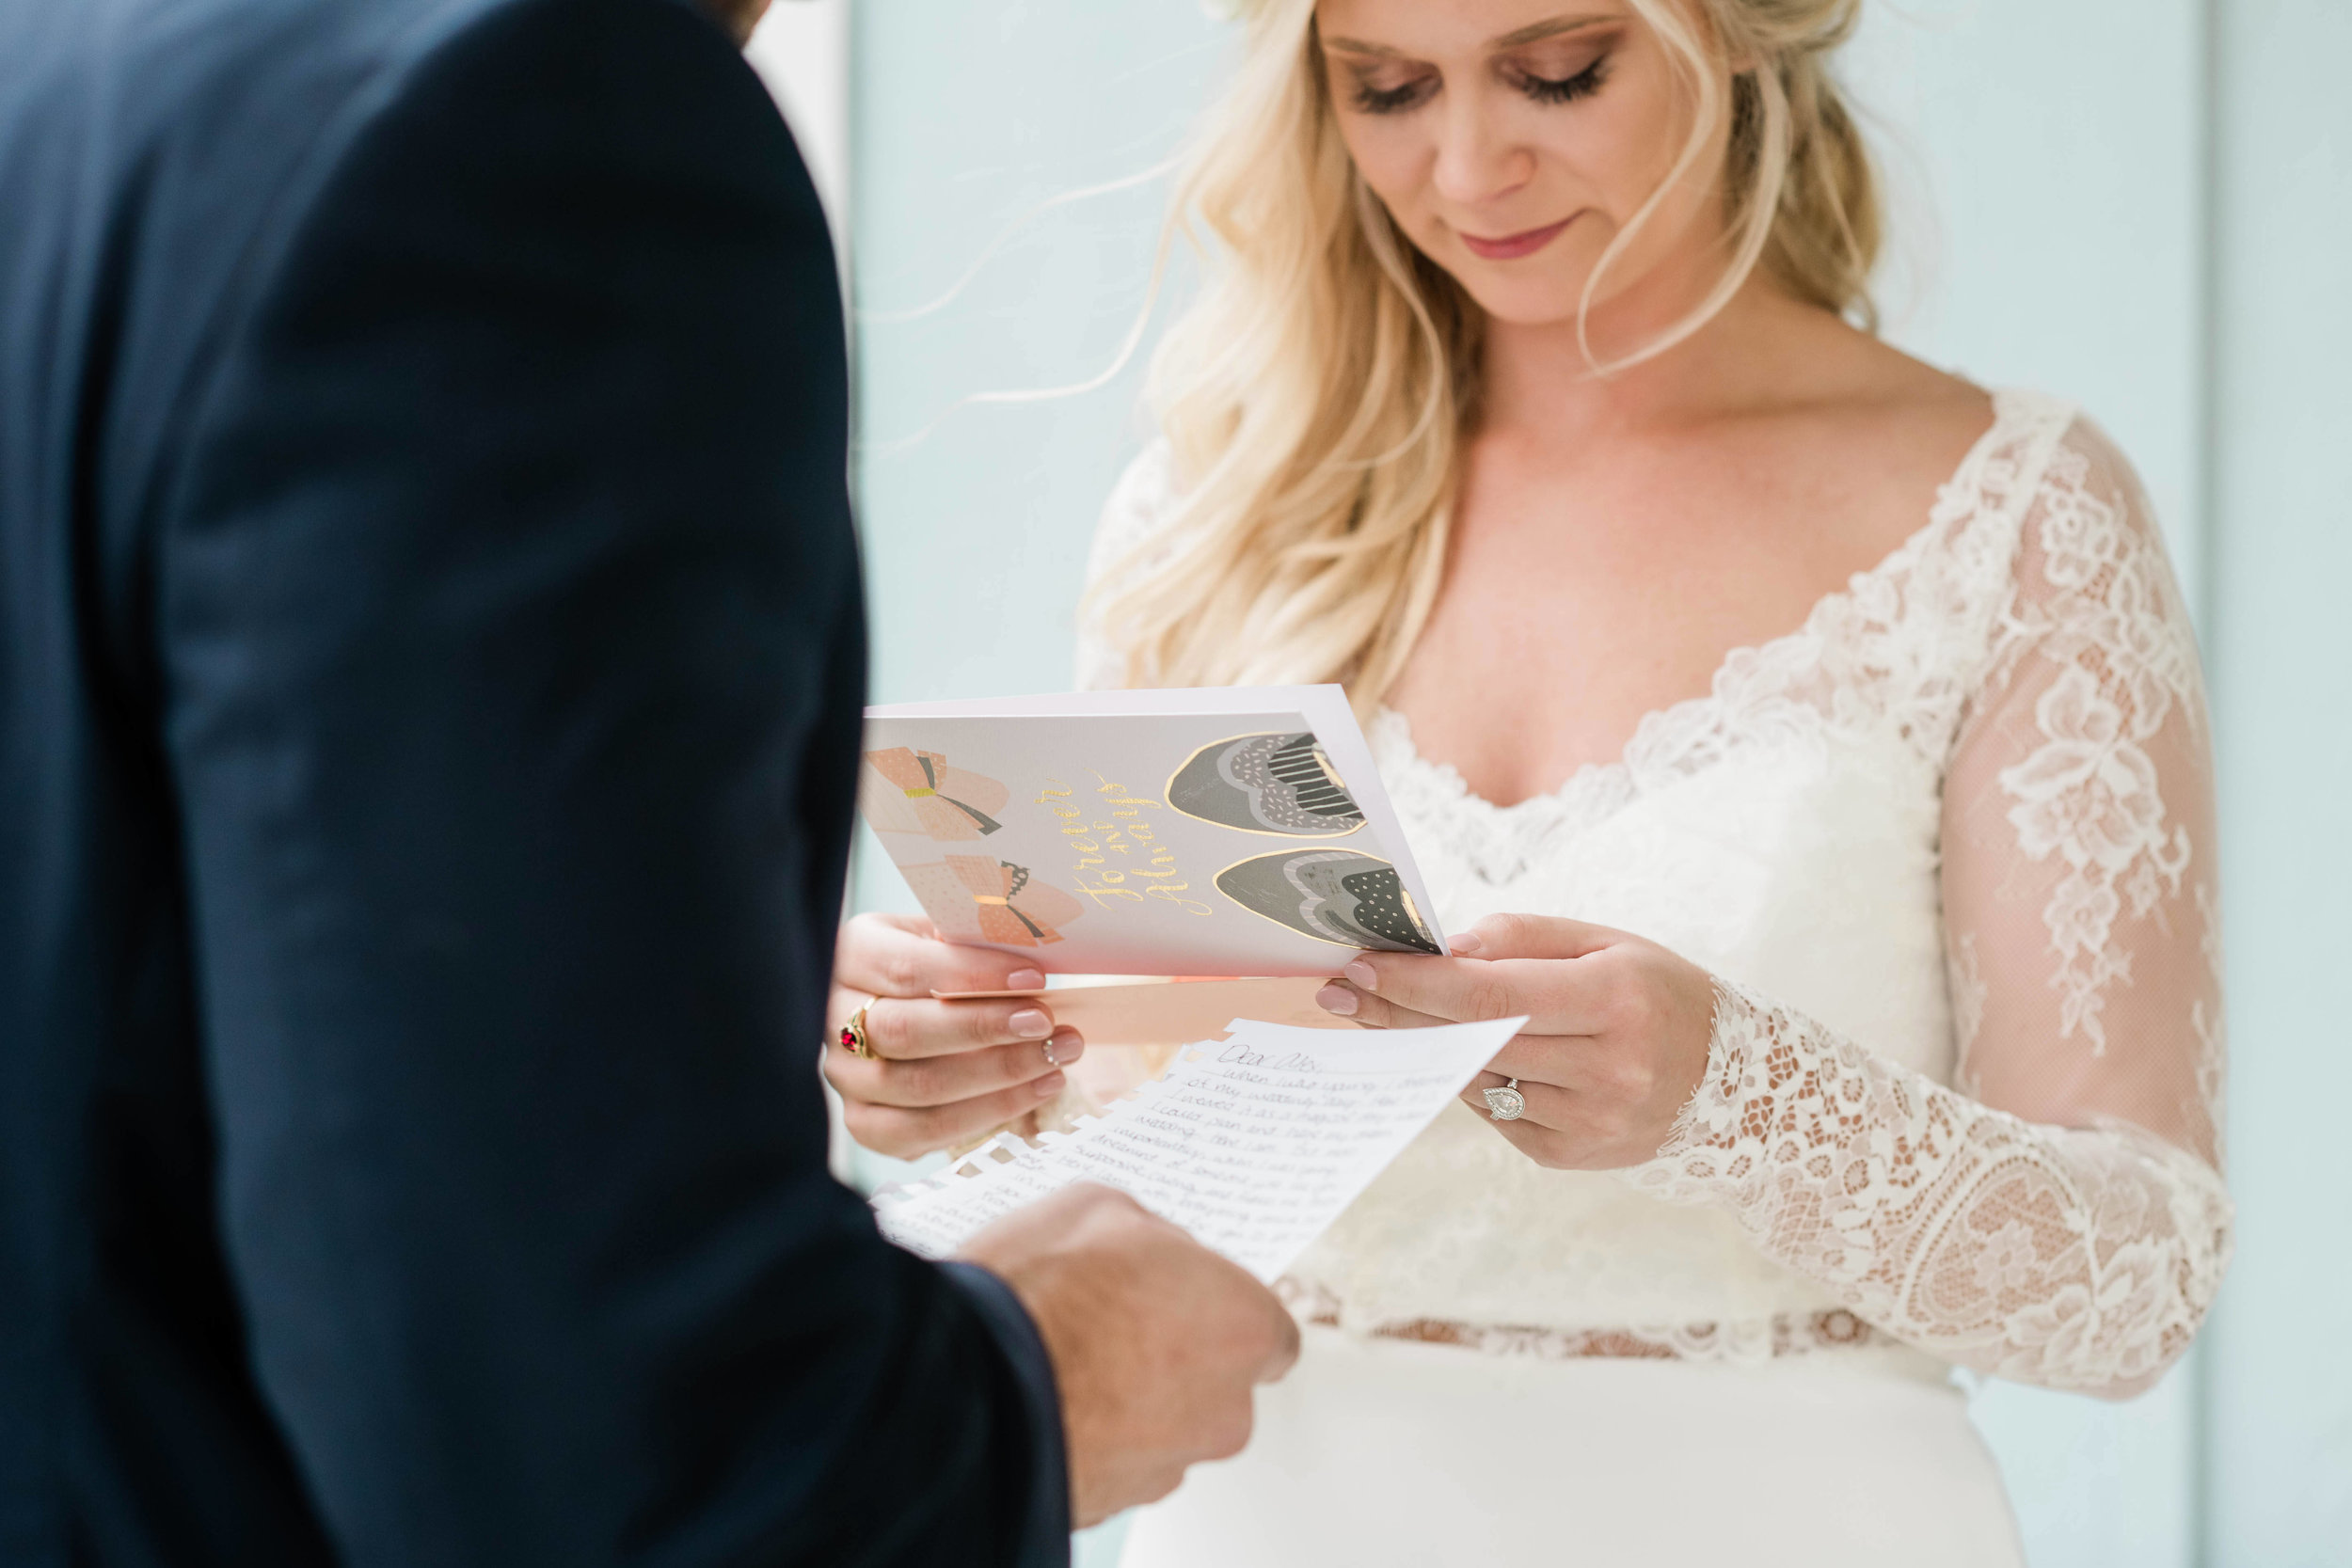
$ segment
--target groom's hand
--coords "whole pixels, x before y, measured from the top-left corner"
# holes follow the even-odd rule
[[[1081,1528],[1171,1492],[1193,1463],[1230,1457],[1243,1449],[1251,1430],[1253,1386],[1281,1377],[1298,1354],[1297,1326],[1271,1292],[1240,1268],[1194,1243],[1185,1233],[1109,1188],[1081,1183],[1056,1194],[986,1228],[968,1243],[961,1256],[1005,1278],[1027,1307],[1052,1357],[1063,1408],[1073,1521]]]

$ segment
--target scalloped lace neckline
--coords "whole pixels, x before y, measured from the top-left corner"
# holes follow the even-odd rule
[[[1994,418],[1939,488],[1925,521],[1878,561],[1814,601],[1799,626],[1762,642],[1734,646],[1716,663],[1705,692],[1645,711],[1615,757],[1582,763],[1557,786],[1502,805],[1472,790],[1454,766],[1421,753],[1406,715],[1382,704],[1374,712],[1370,739],[1391,788],[1447,813],[1470,832],[1464,850],[1488,882],[1505,881],[1529,868],[1528,846],[1565,823],[1598,823],[1640,795],[1642,784],[1686,757],[1697,738],[1712,730],[1732,708],[1731,682],[1743,672],[1786,663],[1828,634],[1829,623],[1854,610],[1868,588],[1914,566],[1953,526],[1983,512],[1986,467],[2024,422],[2059,408],[2058,401],[2007,388],[1993,391]],[[1501,849],[1501,854],[1468,852],[1470,841]]]

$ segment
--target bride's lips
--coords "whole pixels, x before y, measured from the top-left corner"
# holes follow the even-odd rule
[[[1483,259],[1500,261],[1518,258],[1536,252],[1565,229],[1573,217],[1563,219],[1546,227],[1498,238],[1486,238],[1456,230],[1464,244],[1475,254]]]

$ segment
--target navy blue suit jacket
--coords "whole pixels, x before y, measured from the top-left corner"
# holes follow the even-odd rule
[[[846,381],[836,285],[821,214],[785,126],[729,41],[677,0],[0,0],[0,1563],[49,1565],[1029,1563],[1064,1557],[1067,1506],[1050,1369],[1031,1324],[992,1275],[933,1268],[881,1243],[863,1204],[827,1176],[816,1057],[850,823],[864,637],[845,483]]]

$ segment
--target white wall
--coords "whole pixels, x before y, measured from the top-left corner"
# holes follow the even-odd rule
[[[2215,459],[2211,672],[2218,724],[2233,1041],[2232,1182],[2240,1205],[2239,1252],[2209,1339],[2209,1561],[2220,1568],[2280,1568],[2352,1564],[2352,1046],[2344,983],[2352,976],[2352,103],[2344,73],[2352,57],[2352,7],[2340,0],[2229,0],[2217,8],[2213,64],[2217,96],[2214,336]]]

